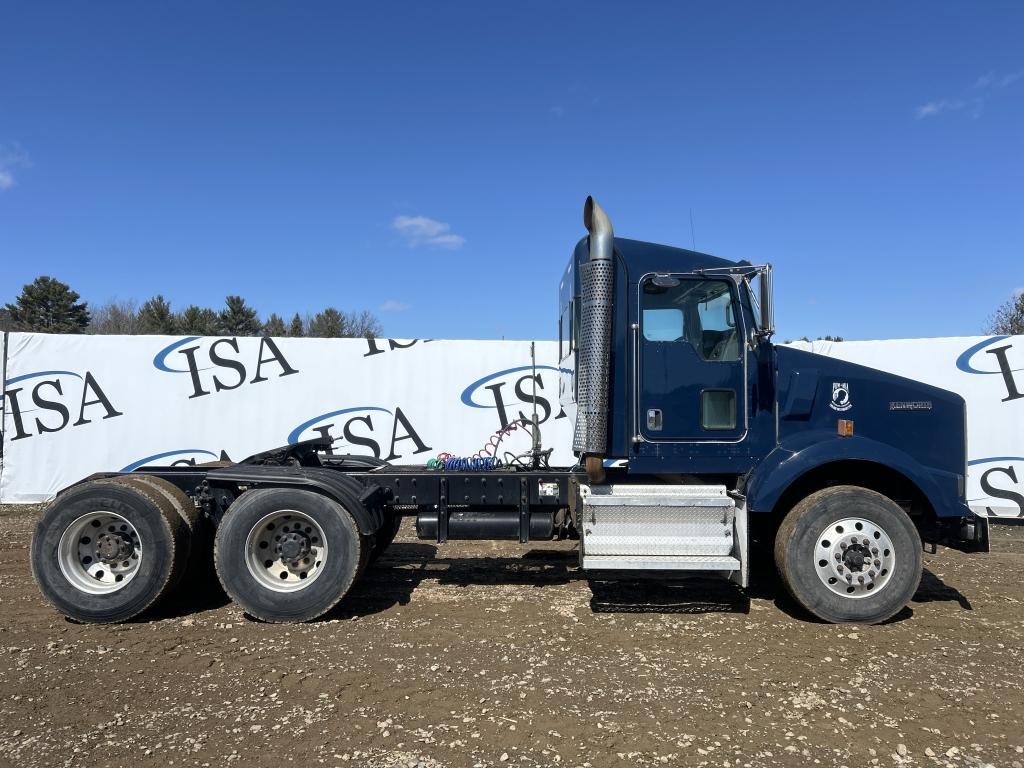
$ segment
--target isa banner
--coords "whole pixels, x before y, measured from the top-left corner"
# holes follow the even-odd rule
[[[4,392],[3,463],[0,473],[0,500],[9,503],[44,501],[66,486],[96,471],[127,471],[146,464],[203,463],[226,455],[235,460],[281,445],[318,437],[331,438],[333,452],[370,455],[397,464],[421,464],[441,452],[467,456],[481,450],[494,432],[515,419],[530,418],[536,407],[544,446],[555,448],[551,464],[571,466],[572,419],[558,405],[557,343],[536,343],[536,367],[531,364],[530,341],[459,341],[50,335],[13,333],[8,336]],[[502,440],[499,453],[527,451],[531,441],[521,429]]]

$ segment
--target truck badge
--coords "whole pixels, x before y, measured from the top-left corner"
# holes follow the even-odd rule
[[[850,395],[849,386],[847,382],[833,382],[832,397],[829,405],[833,410],[841,412],[849,410],[852,406]]]

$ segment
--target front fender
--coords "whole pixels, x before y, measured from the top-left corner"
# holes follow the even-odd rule
[[[899,472],[918,488],[927,499],[938,517],[964,517],[971,513],[961,497],[964,478],[953,473],[925,467],[905,452],[886,444],[864,437],[840,437],[831,432],[812,431],[784,440],[753,469],[746,484],[748,507],[755,512],[771,512],[782,495],[790,485],[811,470],[833,462],[854,460],[874,463]]]

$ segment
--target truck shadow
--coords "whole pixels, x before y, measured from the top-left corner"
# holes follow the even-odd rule
[[[771,601],[779,611],[801,622],[821,623],[791,598],[768,560],[754,554],[749,588],[743,590],[727,580],[702,576],[642,575],[618,578],[578,570],[578,551],[561,549],[533,549],[512,557],[475,555],[438,557],[439,548],[432,543],[394,543],[377,562],[369,566],[347,597],[321,620],[340,620],[367,616],[411,603],[415,591],[422,586],[452,586],[461,588],[482,585],[499,585],[540,588],[584,581],[591,592],[589,606],[594,613],[676,614],[749,613],[752,599]],[[183,617],[222,608],[230,603],[210,567],[209,578],[192,578],[156,609],[137,619],[142,622]],[[919,588],[912,599],[913,604],[950,601],[967,611],[974,610],[969,599],[925,567]],[[898,623],[914,615],[909,605],[885,623]]]
[[[341,605],[325,619],[349,618],[371,614],[409,603],[415,590],[425,584],[444,586],[508,585],[539,588],[573,582],[586,582],[591,592],[590,607],[596,613],[645,613],[658,614],[749,613],[752,599],[771,601],[783,614],[803,622],[819,622],[792,599],[779,579],[772,563],[762,557],[753,557],[750,585],[745,591],[725,580],[700,576],[641,576],[613,579],[606,575],[582,572],[577,568],[578,556],[576,550],[532,549],[517,557],[471,555],[438,557],[439,547],[425,543],[395,543],[364,575]],[[964,595],[925,567],[920,585],[911,602],[915,604],[939,601],[955,601],[962,610],[972,610],[972,606]],[[885,623],[896,623],[911,617],[914,610],[909,605]]]
[[[723,579],[714,579],[702,577],[675,577],[668,581],[652,578],[603,580],[590,578],[589,583],[592,594],[590,606],[594,613],[692,614],[725,613],[749,614],[750,610],[750,598],[735,585]]]
[[[927,568],[924,568],[919,586],[917,591],[912,599],[914,603],[924,603],[942,601],[950,601],[958,603],[961,609],[971,611],[973,607],[968,598],[955,588],[950,586]]]
[[[579,581],[587,583],[591,592],[590,607],[596,613],[663,613],[667,614],[748,613],[750,605],[749,597],[728,581],[697,577],[633,577],[619,580],[578,570],[578,553],[574,550],[532,549],[517,557],[469,555],[465,557],[438,557],[436,545],[417,543],[396,543],[391,546],[378,563],[371,566],[343,602],[323,619],[334,620],[365,616],[409,603],[415,590],[425,583],[446,586],[507,585],[539,588]]]

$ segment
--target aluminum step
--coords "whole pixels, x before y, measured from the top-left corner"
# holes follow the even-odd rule
[[[741,567],[740,559],[730,556],[688,555],[654,556],[596,556],[585,554],[583,560],[583,568],[589,570],[663,570],[733,572],[739,571]]]
[[[589,486],[581,488],[582,512],[581,518],[585,569],[591,557],[659,558],[664,557],[727,557],[734,554],[734,531],[735,501],[727,494],[725,486],[625,485]]]

